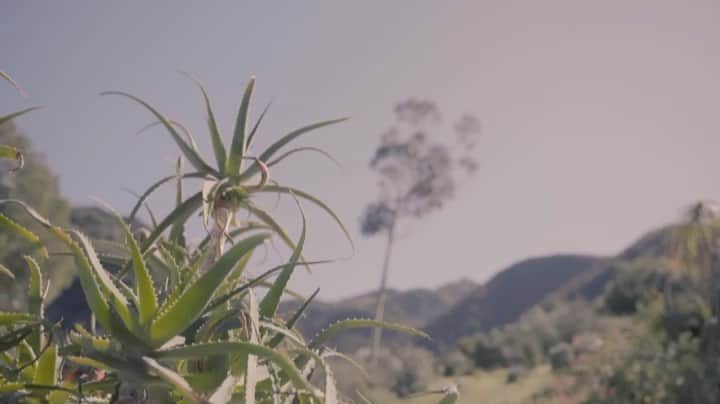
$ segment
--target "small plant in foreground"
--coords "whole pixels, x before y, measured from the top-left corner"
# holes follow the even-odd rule
[[[120,215],[116,215],[124,233],[125,243],[95,242],[76,230],[62,228],[50,222],[21,200],[0,200],[0,206],[16,206],[62,244],[74,261],[82,288],[98,328],[87,330],[78,324],[67,336],[53,333],[53,325],[44,322],[41,302],[43,286],[40,276],[31,276],[30,313],[0,313],[0,363],[4,372],[0,384],[0,400],[21,396],[32,402],[203,403],[340,403],[333,374],[325,359],[336,354],[323,345],[330,337],[347,328],[380,326],[426,337],[424,333],[404,326],[367,319],[349,319],[336,322],[307,342],[294,327],[316,294],[311,295],[286,322],[277,316],[277,308],[297,265],[311,265],[302,256],[306,235],[306,222],[301,208],[302,232],[294,241],[269,214],[251,201],[254,193],[267,192],[291,195],[300,207],[300,200],[310,201],[326,211],[345,229],[335,214],[320,200],[302,190],[278,185],[270,179],[269,168],[293,153],[311,149],[295,148],[271,160],[282,149],[301,134],[340,121],[328,121],[298,129],[281,138],[257,157],[247,156],[258,125],[247,131],[249,104],[255,81],[251,80],[243,97],[230,151],[225,151],[206,92],[200,85],[207,108],[209,129],[218,166],[207,165],[198,152],[191,134],[179,122],[169,119],[140,98],[121,92],[107,92],[130,98],[145,107],[170,134],[195,171],[185,175],[182,170],[153,184],[140,198],[132,217],[156,188],[175,179],[177,183],[177,207],[163,219],[154,222],[150,232],[137,237]],[[275,234],[293,250],[288,262],[251,279],[245,272],[253,252]],[[200,209],[209,234],[198,246],[185,242],[185,223]],[[3,216],[5,225],[43,249],[44,242],[24,226]],[[204,187],[185,200],[183,196],[183,179],[204,178]],[[258,220],[235,224],[237,210],[246,210]],[[310,383],[315,372],[324,372],[322,387]],[[32,271],[39,273],[39,265],[28,259]],[[117,272],[107,271],[108,264],[123,268]],[[268,288],[261,300],[256,291],[260,288]]]

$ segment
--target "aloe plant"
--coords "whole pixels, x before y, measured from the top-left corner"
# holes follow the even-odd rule
[[[243,168],[257,125],[249,132],[245,130],[254,80],[250,82],[243,98],[230,152],[226,154],[204,87],[200,87],[206,102],[217,165],[213,167],[202,160],[191,137],[178,122],[164,117],[147,103],[131,95],[117,92],[142,104],[168,129],[186,158],[197,171],[184,175],[180,161],[176,174],[158,181],[142,195],[131,217],[157,187],[174,179],[177,183],[177,207],[164,218],[156,221],[148,233],[134,234],[119,214],[115,214],[124,236],[124,243],[94,241],[76,230],[57,227],[21,200],[1,200],[0,207],[14,204],[61,243],[74,260],[81,286],[99,329],[92,332],[77,324],[67,336],[43,337],[54,329],[43,320],[43,287],[38,264],[29,258],[27,262],[33,274],[30,278],[30,313],[0,313],[0,328],[7,331],[0,343],[14,354],[36,359],[35,364],[15,373],[15,378],[0,380],[0,393],[24,394],[40,402],[58,402],[85,397],[114,402],[139,402],[143,397],[152,402],[328,403],[339,403],[333,374],[325,359],[334,353],[323,346],[329,337],[347,328],[380,326],[424,336],[420,331],[394,324],[366,319],[350,319],[336,323],[307,342],[294,327],[316,294],[312,296],[285,322],[276,313],[297,265],[313,264],[302,257],[308,227],[299,200],[308,200],[330,213],[347,235],[345,227],[329,207],[315,197],[300,190],[270,183],[269,167],[291,154],[292,150],[266,164],[284,145],[306,132],[338,121],[329,121],[292,131]],[[303,228],[297,240],[292,240],[280,225],[250,199],[257,191],[291,195],[297,202]],[[285,264],[269,269],[254,278],[245,275],[252,253],[275,234],[289,245],[293,252]],[[213,220],[206,239],[196,246],[185,243],[185,222],[201,208],[205,224]],[[0,223],[42,249],[45,242],[17,221],[1,217]],[[183,199],[183,179],[201,176],[206,179],[203,189]],[[238,209],[246,209],[259,219],[231,228],[230,224]],[[323,371],[326,379],[322,389],[310,382],[313,372]],[[60,379],[60,374],[82,374],[93,369],[97,378],[75,377]],[[110,263],[126,268],[122,273],[109,273],[104,266]],[[3,353],[10,369],[19,360]],[[257,288],[268,288],[260,300]],[[226,250],[225,240],[235,240]]]
[[[303,147],[291,149],[279,156],[275,156],[298,138],[314,130],[342,122],[348,118],[334,119],[311,124],[289,132],[273,143],[258,155],[251,154],[251,149],[261,123],[269,108],[263,111],[251,129],[249,125],[250,104],[255,85],[255,78],[251,78],[246,86],[238,112],[231,142],[228,149],[219,129],[207,91],[199,81],[188,75],[196,84],[201,91],[207,116],[208,132],[213,148],[215,160],[214,165],[203,158],[190,131],[180,123],[167,117],[149,103],[134,95],[118,91],[108,91],[101,94],[126,97],[144,107],[157,121],[152,125],[160,125],[165,128],[193,169],[190,173],[178,173],[162,178],[151,185],[139,198],[130,215],[131,219],[135,216],[147,198],[161,186],[176,179],[200,178],[204,180],[202,190],[183,200],[179,199],[175,210],[157,226],[141,246],[141,250],[145,253],[167,228],[180,226],[198,210],[202,210],[203,222],[211,235],[211,242],[215,248],[215,257],[222,253],[223,244],[230,234],[230,226],[237,223],[236,214],[239,209],[246,210],[262,224],[278,235],[292,250],[295,244],[284,229],[269,213],[253,202],[252,196],[257,193],[267,193],[284,194],[309,201],[328,213],[337,223],[347,238],[352,243],[349,233],[337,215],[318,198],[299,189],[279,184],[271,179],[270,168],[295,153],[305,151],[316,151],[320,149]],[[184,244],[175,236],[171,241]],[[213,225],[208,228],[213,218]]]

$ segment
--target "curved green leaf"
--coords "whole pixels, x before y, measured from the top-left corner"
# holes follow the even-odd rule
[[[15,112],[9,114],[4,116],[0,116],[0,125],[1,125],[27,113],[32,111],[35,110],[42,108],[41,106],[33,106],[35,107],[31,107]]]
[[[227,154],[223,140],[217,125],[216,119],[212,109],[210,100],[206,90],[200,81],[188,73],[183,73],[195,83],[199,88],[202,94],[205,104],[207,116],[208,127],[210,134],[214,152],[216,158],[218,170],[221,174],[225,174],[226,166]]]
[[[254,139],[259,126],[263,120],[270,107],[272,103],[272,101],[267,104],[258,118],[249,135],[247,141],[246,149],[250,148]]]
[[[57,362],[58,358],[56,345],[51,345],[43,352],[39,359],[37,364],[33,381],[33,384],[44,385],[55,385],[57,381]]]
[[[260,304],[259,309],[260,315],[271,320],[274,317],[281,298],[289,280],[301,255],[306,236],[306,221],[305,216],[301,210],[302,222],[302,231],[298,242],[291,256],[287,265],[278,276],[270,289],[264,297]]]
[[[141,251],[144,253],[156,242],[163,232],[173,225],[176,221],[185,221],[197,210],[202,206],[202,194],[198,192],[184,201],[181,205],[177,207],[156,226],[151,233],[141,246]]]
[[[345,121],[350,118],[342,118],[340,119],[330,120],[317,123],[300,128],[293,131],[284,136],[269,147],[260,155],[259,160],[266,162],[279,150],[284,146],[300,136],[311,131],[327,126]],[[260,166],[256,163],[253,163],[246,171],[241,174],[240,179],[242,181],[249,179],[260,170]]]
[[[320,289],[318,287],[309,298],[305,300],[301,306],[297,309],[290,319],[286,322],[286,326],[288,329],[292,329],[305,311],[309,305],[319,293]],[[268,344],[269,347],[273,348],[277,346],[282,342],[286,335],[279,333],[272,338]]]
[[[225,173],[230,176],[235,176],[239,174],[241,163],[246,151],[246,141],[247,121],[249,110],[250,101],[254,87],[255,82],[255,78],[252,76],[245,90],[240,107],[237,118],[230,150],[227,161],[227,165]]]
[[[183,331],[199,317],[210,302],[216,290],[231,272],[238,260],[251,251],[267,239],[266,233],[249,237],[239,242],[222,255],[214,265],[185,291],[176,301],[170,303],[170,307],[163,307],[153,321],[150,327],[150,336],[155,346],[160,346],[171,338]]]
[[[37,235],[23,226],[17,223],[0,212],[0,227],[5,229],[12,233],[14,233],[19,236],[30,242],[34,246],[40,249],[41,255],[46,258],[48,257],[48,253],[46,248],[45,248]]]
[[[13,272],[6,267],[4,265],[0,264],[0,274],[4,275],[12,279],[15,279],[15,276]]]
[[[399,324],[369,319],[347,319],[336,322],[322,331],[313,339],[309,345],[310,349],[315,349],[319,347],[323,344],[330,338],[339,332],[349,329],[378,327],[401,332],[420,337],[430,339],[429,335],[422,331],[417,329]]]
[[[306,192],[292,187],[275,185],[266,185],[263,187],[255,190],[252,192],[271,192],[287,194],[298,198],[307,200],[319,207],[332,217],[341,229],[354,250],[354,244],[352,237],[340,218],[332,209],[318,198]]]
[[[10,75],[5,72],[1,70],[0,71],[0,78],[8,82],[14,88],[23,96],[25,96],[25,92],[24,91],[20,86]]]
[[[129,226],[117,212],[111,210],[120,226],[131,255],[131,261],[134,268],[135,294],[138,298],[139,323],[142,327],[149,322],[156,313],[158,304],[157,300],[157,296],[150,273],[146,264],[142,253],[138,244],[133,236]]]
[[[0,327],[4,327],[13,326],[17,324],[24,323],[35,322],[39,320],[39,318],[29,313],[13,312],[8,312],[0,311]]]
[[[38,318],[42,318],[44,314],[43,304],[42,275],[39,265],[31,256],[23,256],[30,273],[28,285],[28,311],[30,313]],[[40,352],[41,346],[42,327],[38,326],[29,337],[29,342],[34,352]]]
[[[224,355],[237,353],[244,354],[251,354],[273,362],[285,372],[293,383],[298,388],[305,389],[318,396],[322,394],[304,378],[296,366],[284,355],[279,351],[261,345],[248,342],[237,341],[235,342],[219,342],[199,344],[153,352],[153,356],[159,359],[174,360],[181,360],[218,355]]]
[[[176,179],[178,175],[173,175],[164,177],[153,184],[139,197],[131,212],[129,216],[129,221],[132,221],[135,217],[137,213],[147,199],[151,193],[164,184]],[[201,178],[205,177],[205,174],[197,172],[185,174],[181,178]]]
[[[278,157],[271,161],[267,163],[267,167],[271,167],[279,163],[288,157],[296,153],[307,151],[312,151],[320,154],[332,161],[336,166],[341,167],[340,162],[334,158],[331,154],[320,148],[314,147],[298,147],[290,150],[284,153]]]
[[[119,95],[130,99],[142,105],[158,119],[168,131],[182,152],[191,164],[200,172],[211,174],[219,176],[219,173],[205,162],[196,150],[195,150],[185,141],[172,124],[166,117],[145,101],[131,94],[118,91],[107,91],[100,94],[103,95]]]
[[[18,165],[10,171],[16,171],[24,167],[24,161],[23,154],[16,148],[12,146],[0,145],[0,158],[5,159],[16,160]]]
[[[201,396],[194,392],[190,384],[177,373],[159,364],[158,362],[151,358],[143,357],[142,360],[145,364],[147,366],[163,380],[177,389],[185,398],[191,402],[202,404],[203,403],[207,403]]]

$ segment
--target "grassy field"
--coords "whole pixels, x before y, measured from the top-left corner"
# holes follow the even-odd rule
[[[542,391],[552,387],[557,380],[549,366],[541,366],[532,370],[524,377],[514,383],[506,383],[508,371],[502,370],[487,372],[477,372],[469,376],[450,379],[440,379],[431,385],[431,390],[453,383],[457,383],[461,392],[460,403],[473,404],[515,404],[538,403],[547,404],[560,402],[554,399],[542,399],[538,397]],[[372,402],[380,404],[435,404],[440,400],[437,395],[400,399],[385,390],[371,390],[368,395]]]

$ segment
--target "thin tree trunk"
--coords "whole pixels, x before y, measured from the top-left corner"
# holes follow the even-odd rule
[[[381,281],[378,292],[375,314],[375,320],[379,321],[383,321],[384,317],[384,312],[386,297],[386,292],[389,268],[390,260],[394,243],[396,219],[393,219],[388,230],[388,236],[382,271]],[[377,327],[373,329],[371,352],[371,362],[376,363],[380,348],[382,335],[382,327]]]

